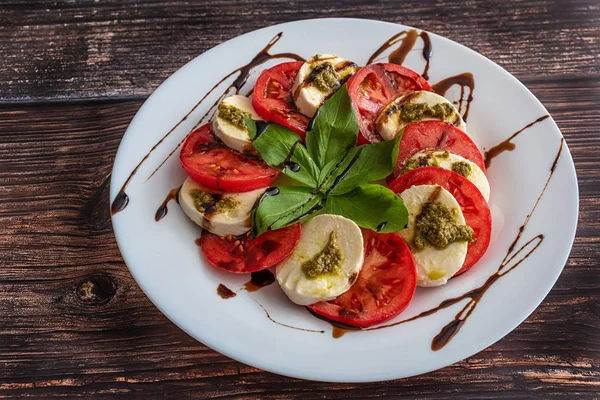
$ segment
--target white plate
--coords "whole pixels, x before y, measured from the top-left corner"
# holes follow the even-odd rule
[[[198,340],[227,356],[256,367],[280,374],[314,380],[352,382],[375,381],[413,376],[444,367],[470,356],[493,344],[521,323],[542,301],[557,279],[568,257],[575,233],[578,209],[578,188],[573,162],[559,130],[552,119],[548,118],[528,128],[512,140],[517,148],[495,158],[488,172],[492,190],[490,204],[493,215],[493,233],[491,247],[475,268],[442,287],[418,290],[412,304],[395,321],[409,318],[480,286],[496,272],[517,234],[548,182],[547,187],[516,246],[515,251],[536,235],[545,235],[542,243],[527,259],[492,285],[457,334],[439,352],[431,349],[432,340],[470,300],[465,300],[429,316],[386,329],[348,334],[339,339],[332,338],[330,325],[309,315],[306,310],[289,302],[276,283],[252,294],[242,291],[233,299],[223,300],[215,292],[220,282],[233,289],[239,289],[248,278],[217,271],[204,261],[194,241],[200,234],[199,228],[189,221],[174,202],[169,203],[169,214],[158,223],[153,216],[170,189],[180,185],[186,177],[175,152],[149,181],[149,176],[178,145],[237,75],[233,75],[196,107],[197,102],[229,72],[246,64],[281,31],[283,36],[272,47],[270,54],[292,52],[307,58],[316,53],[334,53],[363,65],[384,41],[409,27],[376,21],[352,19],[321,19],[293,22],[266,28],[237,37],[210,50],[190,62],[166,80],[144,104],[131,123],[120,145],[112,173],[111,200],[115,198],[129,175],[152,147],[186,115],[190,113],[156,148],[141,165],[125,189],[130,201],[126,208],[113,216],[113,227],[124,259],[136,280],[155,305],[176,324]],[[467,123],[470,134],[481,149],[488,150],[547,112],[540,102],[515,78],[488,59],[450,40],[431,34],[433,55],[429,71],[430,83],[465,72],[474,74],[475,88]],[[423,71],[422,43],[419,39],[403,64],[419,72]],[[270,60],[253,70],[242,92],[248,92],[261,69],[286,60]],[[301,331],[273,323],[258,303],[262,304],[273,319],[288,325],[325,333]],[[456,85],[445,95],[453,102],[460,98],[460,89]],[[509,268],[540,239],[536,239],[503,270]],[[550,181],[551,167],[562,145],[562,152]]]

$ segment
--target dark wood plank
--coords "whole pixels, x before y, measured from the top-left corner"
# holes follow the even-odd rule
[[[100,1],[0,0],[0,102],[24,102],[40,100],[105,98],[115,96],[131,98],[144,98],[174,71],[193,58],[210,48],[237,35],[262,27],[298,19],[324,17],[354,17],[380,19],[414,26],[437,33],[466,45],[487,56],[521,79],[599,76],[600,68],[597,57],[600,52],[600,9],[594,0],[540,0],[504,2],[484,0],[474,2],[406,0],[401,2],[340,1],[325,4],[319,0],[307,0],[290,3],[285,0],[252,0],[248,1],[216,0],[197,2],[171,1]]]
[[[133,280],[122,261],[112,231],[108,206],[108,183],[115,152],[126,127],[142,102],[138,100],[37,106],[5,106],[0,109],[0,329],[0,397],[52,397],[118,399],[123,398],[228,398],[261,399],[268,398],[329,399],[405,397],[427,399],[461,398],[468,399],[542,398],[597,399],[600,379],[600,325],[599,321],[600,283],[596,267],[600,264],[600,178],[597,173],[600,145],[596,132],[600,123],[597,92],[585,89],[599,86],[600,76],[562,81],[530,80],[529,87],[549,108],[566,137],[578,168],[581,196],[580,221],[575,244],[565,270],[546,300],[524,323],[500,342],[464,361],[432,373],[408,379],[374,384],[334,384],[302,381],[267,373],[231,360],[198,343],[174,326],[150,303]]]

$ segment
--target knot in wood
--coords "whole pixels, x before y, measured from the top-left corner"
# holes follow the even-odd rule
[[[99,306],[108,303],[114,296],[117,290],[117,285],[113,278],[108,275],[94,275],[87,278],[78,284],[76,291],[77,298],[84,304],[92,306]]]

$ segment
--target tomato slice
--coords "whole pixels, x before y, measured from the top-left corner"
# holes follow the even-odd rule
[[[413,186],[420,185],[438,185],[447,190],[455,197],[461,208],[466,222],[474,231],[475,242],[469,244],[467,255],[462,267],[455,275],[461,274],[471,268],[485,253],[489,245],[491,236],[492,222],[489,206],[476,186],[467,179],[455,172],[437,167],[420,167],[400,176],[389,185],[389,189],[398,194]]]
[[[249,273],[259,271],[271,267],[283,260],[292,252],[301,236],[301,228],[299,223],[288,227],[272,231],[268,231],[253,239],[247,234],[241,238],[232,236],[220,237],[209,232],[203,232],[200,239],[200,246],[204,255],[211,265],[224,270],[235,273]]]
[[[245,192],[269,186],[277,177],[279,172],[261,161],[233,151],[216,139],[211,130],[210,124],[206,124],[190,133],[183,144],[180,154],[180,160],[187,173],[193,180],[209,189],[226,192]]]
[[[252,100],[253,107],[259,116],[264,119],[268,120],[287,127],[295,131],[304,139],[309,119],[309,118],[297,111],[291,98],[291,91],[295,78],[303,63],[302,61],[298,61],[279,64],[262,72],[255,83]]]
[[[431,87],[427,81],[417,73],[409,69],[396,64],[386,63],[377,63],[366,66],[353,75],[348,81],[348,90],[358,115],[360,130],[358,144],[372,143],[382,141],[381,137],[374,131],[374,122],[380,110],[396,98],[417,90],[433,91]]]
[[[384,322],[395,317],[405,309],[413,298],[416,289],[417,275],[416,263],[408,246],[397,233],[381,234],[364,229],[363,234],[365,246],[365,261],[357,280],[348,291],[333,300],[318,303],[308,306],[311,311],[330,320],[357,327],[363,328]]]
[[[420,151],[428,149],[446,150],[454,154],[459,155],[473,162],[479,166],[485,174],[486,171],[484,158],[477,146],[469,136],[463,131],[448,123],[440,121],[423,121],[418,123],[413,123],[406,126],[400,143],[396,169],[387,181],[391,181],[395,178],[400,175],[405,161]]]

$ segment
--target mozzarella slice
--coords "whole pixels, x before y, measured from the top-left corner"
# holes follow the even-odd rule
[[[466,132],[466,125],[460,114],[452,104],[444,97],[429,91],[415,91],[394,100],[380,111],[375,123],[376,130],[384,140],[390,140],[397,136],[400,131],[409,123],[418,122],[426,120],[439,120],[451,123],[459,129]],[[446,110],[450,112],[441,113],[446,116],[440,116],[439,112]],[[424,112],[419,112],[419,108],[422,108]]]
[[[240,193],[230,193],[220,194],[211,192],[188,177],[180,189],[178,200],[183,211],[193,222],[205,229],[219,236],[231,235],[236,236],[244,234],[251,229],[251,210],[257,199],[261,196],[265,189],[261,189]]]
[[[301,305],[309,305],[320,301],[333,299],[347,291],[356,280],[363,264],[364,257],[363,238],[360,229],[356,223],[341,216],[324,214],[315,217],[302,225],[302,235],[296,247],[290,256],[277,266],[276,273],[278,283],[292,302]],[[330,242],[332,236],[341,256],[341,264],[335,273],[319,275],[310,279],[303,270],[303,265],[317,256],[324,251]]]
[[[326,99],[339,88],[342,82],[355,72],[359,68],[356,64],[335,55],[327,54],[317,54],[305,62],[300,69],[296,77],[292,90],[294,103],[299,111],[303,114],[309,117],[313,117],[316,112]]]
[[[467,252],[468,242],[456,242],[452,243],[444,249],[437,249],[430,245],[426,245],[423,249],[419,250],[414,247],[415,226],[416,218],[421,212],[423,205],[428,202],[440,203],[447,207],[453,214],[455,218],[454,222],[461,225],[465,225],[465,220],[459,205],[454,197],[446,190],[436,185],[419,185],[407,189],[400,194],[409,213],[409,219],[408,228],[398,232],[411,248],[417,265],[417,285],[423,287],[439,286],[445,284],[463,265]]]
[[[405,162],[403,172],[414,169],[410,164],[421,166],[436,166],[457,172],[464,176],[476,186],[487,202],[489,200],[490,192],[490,186],[485,174],[478,165],[467,159],[461,156],[446,151],[424,150],[413,156]]]
[[[241,153],[255,153],[246,127],[243,120],[243,114],[255,120],[261,119],[252,107],[252,103],[250,99],[241,95],[234,95],[226,98],[220,103],[212,121],[212,125],[216,136],[227,146],[232,149]]]

